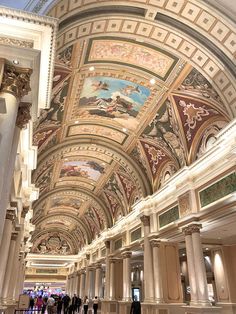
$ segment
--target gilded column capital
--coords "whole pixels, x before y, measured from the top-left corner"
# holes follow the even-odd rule
[[[147,216],[143,215],[145,216],[140,217],[140,219],[144,226],[150,226],[150,216]]]
[[[101,269],[102,268],[102,264],[99,262],[95,264],[95,268],[97,269]]]
[[[18,233],[19,232],[12,232],[11,236],[11,240],[15,240],[14,241],[17,239]]]
[[[15,220],[15,211],[10,209],[8,209],[6,213],[6,215],[5,219],[7,219],[13,221]]]
[[[29,206],[23,206],[22,212],[21,213],[21,217],[24,218],[25,218],[27,213],[28,213],[29,209]]]
[[[202,226],[201,224],[193,224],[188,226],[184,228],[183,227],[183,231],[186,236],[188,235],[192,235],[192,233],[200,233],[200,228],[201,230]]]
[[[132,252],[130,251],[124,251],[121,255],[123,259],[130,258],[131,258],[132,254]]]
[[[106,240],[105,243],[106,248],[109,249],[110,249],[110,241],[108,240]]]
[[[22,102],[19,104],[18,111],[16,121],[16,126],[22,129],[24,128],[31,118],[31,116],[30,109],[32,105],[30,103]]]
[[[30,90],[31,90],[30,85],[30,77],[32,73],[32,69],[17,67],[7,63],[5,63],[1,86],[0,91],[3,92],[9,93],[13,95],[19,100],[26,95],[27,95]]]
[[[160,247],[160,245],[161,241],[157,239],[150,239],[150,243],[152,247]]]

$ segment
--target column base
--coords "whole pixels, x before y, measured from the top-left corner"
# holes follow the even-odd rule
[[[225,312],[222,312],[222,307],[214,306],[193,306],[189,305],[191,306],[183,306],[184,310],[184,314],[196,314],[194,313],[201,314],[213,314],[211,313],[217,314],[221,314]]]
[[[145,302],[141,303],[142,314],[183,314],[185,313],[183,307],[184,304],[182,303],[170,303],[172,304],[164,303],[148,303]]]
[[[119,306],[118,301],[102,300],[101,303],[101,313],[104,314],[118,314],[119,312]]]
[[[221,307],[222,308],[221,313],[226,314],[235,314],[236,312],[236,303],[225,303],[217,302],[216,305],[217,307]]]
[[[129,301],[125,301],[121,300],[123,301],[119,301],[119,314],[129,314],[130,312],[131,306],[131,302],[132,304],[131,300]]]

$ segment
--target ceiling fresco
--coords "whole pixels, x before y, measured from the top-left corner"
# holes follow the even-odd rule
[[[75,254],[99,235],[104,229],[112,227],[115,222],[133,210],[132,206],[141,198],[156,192],[177,172],[183,167],[187,166],[202,156],[213,144],[219,131],[230,121],[225,101],[220,95],[214,85],[195,68],[171,48],[154,40],[142,40],[131,33],[121,32],[119,36],[105,36],[105,30],[102,36],[87,33],[85,37],[74,39],[73,44],[67,44],[57,51],[50,109],[43,110],[34,126],[34,145],[38,145],[38,165],[33,175],[33,179],[40,192],[40,197],[34,204],[34,216],[32,220],[36,227],[32,235],[32,252],[44,254]]]

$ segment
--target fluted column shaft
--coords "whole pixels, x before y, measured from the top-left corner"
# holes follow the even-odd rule
[[[13,300],[15,299],[15,291],[17,279],[17,270],[19,266],[19,258],[20,248],[23,231],[23,225],[20,225],[16,227],[16,231],[18,231],[18,233],[15,246],[15,253],[13,258],[13,262],[11,272],[10,282],[9,284],[8,291],[7,295],[8,299]]]
[[[109,300],[110,288],[110,267],[109,263],[110,264],[109,260],[110,248],[110,241],[106,241],[105,243],[106,247],[106,269],[105,286],[105,294],[104,296],[106,300]]]
[[[123,262],[123,301],[131,301],[131,274],[130,261],[132,254],[131,252],[124,252],[123,254],[122,252]]]
[[[200,229],[198,230],[194,230],[192,234],[193,248],[194,255],[195,261],[195,269],[197,276],[196,275],[198,286],[198,296],[199,302],[203,305],[208,305],[210,304],[209,299],[207,283],[206,271],[205,266],[203,253],[201,240],[200,235]]]
[[[80,278],[80,295],[81,299],[85,297],[85,272],[83,271],[81,271]]]
[[[161,269],[160,254],[159,249],[160,251],[160,241],[155,240],[151,240],[151,243],[150,241],[153,251],[153,266],[154,282],[155,300],[158,303],[163,303],[163,291],[162,284]]]
[[[142,215],[141,220],[143,224],[144,232],[144,298],[145,302],[154,302],[154,290],[153,271],[152,250],[148,237],[150,233],[150,217],[148,216],[143,216]]]
[[[191,233],[187,232],[185,232],[185,236],[186,250],[187,258],[188,274],[190,287],[191,293],[191,304],[193,305],[198,303],[198,297],[197,278],[195,270],[194,256],[192,238]]]
[[[99,298],[103,297],[102,296],[102,269],[101,264],[97,264],[96,266],[95,277],[95,296],[97,296]]]
[[[184,227],[186,246],[188,269],[189,277],[191,293],[191,301],[194,305],[197,304],[203,306],[208,306],[210,305],[208,293],[207,280],[204,259],[200,234],[201,225],[197,224],[193,224],[185,228]]]
[[[113,258],[111,258],[110,261],[110,297],[109,295],[110,300],[114,300],[115,296],[115,264],[116,260]]]
[[[7,263],[9,252],[10,247],[12,230],[13,226],[12,221],[14,217],[12,210],[11,212],[9,211],[6,216],[4,228],[3,236],[0,247],[0,293],[0,301],[2,297],[4,278],[6,271]]]
[[[15,252],[16,241],[18,234],[17,232],[13,232],[11,238],[10,247],[8,257],[6,272],[4,277],[4,281],[2,293],[2,297],[4,301],[6,301],[8,294],[8,290],[9,288],[11,275]]]

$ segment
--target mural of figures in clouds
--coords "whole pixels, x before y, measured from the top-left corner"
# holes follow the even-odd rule
[[[135,121],[138,114],[150,94],[150,90],[147,88],[138,84],[129,81],[108,77],[102,77],[99,76],[95,77],[86,78],[84,84],[80,97],[79,106],[80,116],[94,115],[115,120],[124,126],[131,128],[137,127],[137,121]]]
[[[93,181],[97,181],[101,175],[104,171],[104,169],[102,166],[95,162],[85,161],[71,161],[63,163],[60,174],[60,177],[80,177],[93,180]]]
[[[65,197],[54,197],[51,201],[51,207],[71,207],[77,209],[79,209],[81,204],[81,202],[77,199],[69,197],[63,196]]]

